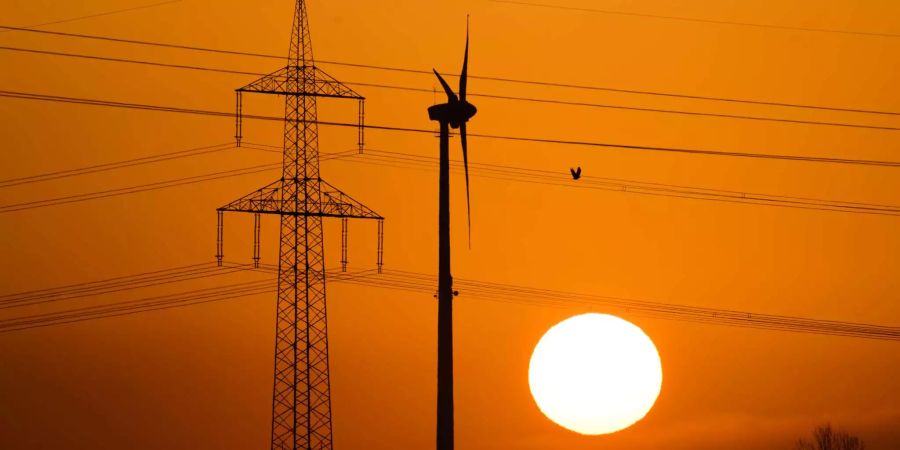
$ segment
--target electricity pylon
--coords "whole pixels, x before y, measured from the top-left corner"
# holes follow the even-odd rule
[[[280,235],[271,444],[272,450],[333,449],[332,408],[330,394],[323,231],[322,222],[325,217],[342,218],[342,267],[346,270],[346,231],[348,218],[373,219],[378,220],[378,269],[382,266],[383,217],[320,178],[316,102],[318,97],[357,99],[360,105],[359,150],[363,149],[363,97],[316,67],[314,63],[305,0],[297,0],[294,17],[287,66],[237,90],[236,141],[240,145],[242,130],[242,93],[259,93],[285,96],[285,105],[282,177],[276,181],[218,209],[217,260],[221,266],[223,257],[222,231],[223,213],[227,211],[254,213],[254,263],[258,267],[259,257],[260,214],[274,214],[280,217]]]

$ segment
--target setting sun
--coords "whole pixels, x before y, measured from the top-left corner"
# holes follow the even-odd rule
[[[540,410],[552,421],[570,430],[583,434],[594,435],[611,433],[627,428],[645,416],[658,398],[662,381],[661,359],[652,341],[641,329],[629,322],[611,315],[591,313],[571,317],[552,327],[539,341],[532,355],[529,370],[529,383],[532,394]]]

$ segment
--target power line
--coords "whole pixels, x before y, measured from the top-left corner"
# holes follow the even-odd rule
[[[883,126],[841,122],[806,120],[736,114],[717,113],[631,106],[579,101],[569,101],[554,99],[479,93],[469,93],[469,96],[502,100],[571,106],[644,112],[730,119],[760,121],[804,125],[829,126],[890,131],[900,131],[900,127]],[[202,66],[165,63],[161,62],[91,55],[43,50],[16,47],[0,46],[0,50],[93,60],[161,67],[173,69],[192,70],[228,74],[261,76],[266,74],[259,72],[253,72]],[[432,89],[417,88],[413,87],[351,81],[344,83],[349,85],[432,94]]]
[[[735,157],[842,164],[890,167],[899,167],[900,161],[870,160],[759,153],[681,148],[671,147],[635,145],[573,140],[540,138],[472,133],[468,133],[469,137],[511,141],[561,145],[595,147],[639,151],[667,152],[697,155]],[[233,113],[216,111],[133,103],[120,102],[9,91],[0,91],[0,97],[110,107],[212,116],[234,118]],[[407,127],[386,126],[366,124],[364,128],[373,130],[425,134],[434,135],[434,130]],[[282,117],[244,114],[245,119],[276,121],[284,121]],[[318,125],[357,128],[360,124],[323,121],[317,121]]]
[[[896,341],[900,339],[900,328],[842,321],[814,319],[691,306],[594,295],[466,279],[457,279],[462,300],[468,297],[513,304],[526,304],[555,307],[585,306],[614,308],[630,314],[678,321],[772,330]],[[131,314],[231,299],[275,291],[270,279],[232,284],[177,293],[27,316],[10,318],[0,321],[0,333]],[[385,270],[383,275],[375,276],[373,269],[346,274],[330,270],[329,278],[333,281],[366,286],[431,294],[435,293],[436,279],[433,275],[399,270]],[[261,269],[251,269],[244,265],[229,266],[242,270],[271,273],[276,272],[276,266],[264,263]]]
[[[0,46],[0,50],[55,56],[94,60],[109,62],[133,64],[178,69],[183,69],[241,75],[260,76],[266,74],[259,72],[254,72],[199,66],[195,65],[175,64],[152,61],[141,60],[93,55],[24,48],[20,47]]]
[[[888,131],[898,131],[900,128],[896,127],[869,125],[850,123],[793,119],[735,114],[716,113],[667,109],[604,104],[588,102],[581,102],[511,96],[488,94],[473,94],[471,96],[504,100],[510,100],[530,102],[545,104],[555,104],[571,106],[612,109],[656,113],[731,119],[759,121],[805,125],[830,126],[839,127],[869,129]],[[384,86],[371,86],[375,87],[386,87]]]
[[[218,152],[234,148],[234,143],[223,143],[209,146],[205,146],[125,160],[115,162],[105,163],[71,169],[50,172],[28,176],[0,180],[0,188],[2,188],[47,181],[101,172],[147,164],[196,156]]]
[[[56,325],[108,317],[114,317],[155,310],[201,303],[216,300],[223,300],[275,291],[270,280],[264,280],[264,282],[249,282],[196,290],[177,294],[148,297],[136,300],[115,303],[110,305],[102,305],[73,309],[59,312],[40,314],[4,320],[0,321],[0,332],[15,331],[49,325]]]
[[[0,214],[34,209],[72,203],[150,191],[214,180],[236,176],[253,174],[276,169],[281,164],[266,164],[251,167],[218,172],[195,176],[131,186],[127,187],[54,198],[4,205],[0,206]]]
[[[36,30],[27,28],[4,25],[0,25],[0,29],[12,30],[33,33],[64,37],[76,38],[128,44],[151,46],[174,49],[242,56],[266,58],[267,59],[276,59],[284,61],[286,57],[272,54],[267,54],[251,52],[237,51],[167,43],[113,37],[109,36],[82,34],[76,33],[42,30]]]
[[[110,278],[48,288],[38,289],[0,295],[0,303],[30,298],[34,296],[53,295],[61,295],[74,289],[81,291],[85,289],[96,289],[106,285],[133,281],[151,277],[166,276],[173,273],[187,271],[198,270],[205,266],[210,268],[215,264],[211,262],[204,262],[169,268]]]
[[[821,209],[835,211],[869,213],[895,215],[900,214],[900,206],[854,202],[844,202],[820,199],[763,194],[713,189],[691,186],[651,183],[637,181],[588,176],[582,176],[578,183],[572,183],[567,174],[492,164],[483,166],[477,163],[471,165],[478,176],[484,177],[481,171],[501,175],[501,177],[487,177],[503,180],[509,180],[587,189],[597,189],[618,192],[654,195],[678,194],[679,197],[688,195],[707,200],[735,200],[741,203],[763,204],[775,206],[808,206],[812,209]],[[398,153],[367,149],[366,155],[371,157],[403,161],[421,167],[433,168],[434,164],[430,157],[405,158]],[[454,168],[461,168],[460,162],[453,160]],[[540,180],[552,180],[547,182]],[[384,155],[378,153],[389,153]]]
[[[846,336],[867,337],[879,339],[900,340],[900,328],[844,322],[812,319],[678,305],[610,297],[606,297],[488,282],[454,278],[459,281],[460,295],[511,303],[537,303],[545,306],[598,305],[613,307],[635,314],[682,321],[766,329]],[[357,280],[347,281],[352,284],[365,284],[398,289],[433,293],[436,281],[434,276],[414,272],[387,270],[384,277],[373,278],[363,281]]]
[[[0,333],[47,327],[99,319],[126,316],[139,313],[154,311],[165,310],[233,299],[268,293],[274,293],[278,289],[261,287],[253,289],[247,289],[215,294],[199,295],[191,297],[173,299],[168,302],[162,302],[155,305],[127,308],[114,311],[104,311],[91,315],[86,314],[67,317],[58,317],[54,320],[48,320],[18,324],[12,324],[6,328],[0,327]]]
[[[598,177],[585,175],[576,183],[572,182],[569,175],[550,171],[496,164],[470,163],[470,174],[475,177],[580,189],[598,190],[636,194],[768,206],[775,206],[799,209],[829,211],[894,216],[900,215],[900,206],[870,203],[841,201],[802,197],[787,196],[715,189],[691,186],[645,182],[632,180]],[[367,148],[363,156],[356,158],[346,158],[339,161],[377,166],[434,171],[436,158]],[[462,170],[462,161],[451,160],[451,168],[459,174]],[[261,144],[243,143],[243,147],[274,152],[274,149],[257,148]]]
[[[161,295],[111,303],[11,318],[0,320],[0,333],[72,323],[103,318],[118,317],[139,313],[195,305],[244,297],[277,291],[270,278],[261,280],[236,283],[208,288],[195,289],[184,292]],[[347,274],[330,269],[329,274],[331,278],[338,280],[371,275],[376,270],[365,270]],[[255,270],[249,265],[232,265],[223,270],[235,269],[229,273],[240,271],[250,272]]]
[[[706,96],[656,91],[618,88],[570,83],[538,81],[503,77],[479,76],[469,74],[469,78],[489,81],[593,91],[614,92],[618,93],[725,102],[817,110],[898,116],[900,112],[857,108],[837,107],[784,102],[765,101],[715,96]],[[0,25],[2,29],[44,34],[63,37],[86,39],[128,44],[153,46],[165,48],[211,53],[284,60],[283,56],[262,53],[238,51],[120,38],[105,36],[38,30]],[[406,73],[411,73],[432,76],[432,72],[429,70],[325,60],[316,60],[321,64]],[[451,73],[447,75],[459,76]]]
[[[233,273],[242,269],[238,267],[233,267],[223,270],[214,264],[208,264],[187,270],[173,271],[155,276],[137,277],[130,280],[108,283],[82,288],[46,293],[42,295],[24,295],[7,299],[0,301],[0,310],[39,305],[127,291],[142,288],[152,287],[174,283],[216,277]]]
[[[724,156],[750,158],[812,162],[892,167],[900,167],[900,162],[890,161],[865,160],[819,157],[812,157],[789,155],[767,154],[727,151],[691,149],[655,146],[646,146],[571,140],[535,138],[468,133],[468,137],[478,137],[511,141],[578,146],[613,148],[627,150],[654,151],[713,156]]]
[[[843,34],[897,38],[900,34],[869,32],[830,29],[806,27],[788,26],[731,21],[717,20],[665,15],[628,12],[620,11],[558,5],[519,1],[509,0],[489,0],[490,2],[554,9],[586,12],[613,15],[640,17],[659,19],[738,26],[775,29],[796,31]]]
[[[54,198],[4,205],[0,205],[0,214],[21,211],[112,197],[152,191],[169,188],[246,175],[254,174],[277,169],[281,167],[281,163],[272,163],[193,176],[125,187]],[[359,150],[349,150],[344,152],[323,155],[322,161],[349,156]]]
[[[796,197],[714,189],[691,186],[643,182],[631,180],[597,177],[585,175],[577,183],[573,183],[568,175],[550,171],[495,164],[470,163],[470,174],[475,177],[582,189],[598,190],[656,196],[718,201],[722,202],[784,207],[802,209],[882,215],[895,216],[900,215],[900,206],[857,202],[849,202],[803,197]],[[347,162],[433,171],[436,166],[435,162],[437,158],[367,148],[362,157],[341,160]],[[450,163],[456,171],[461,171],[461,162],[455,160]],[[245,143],[245,147],[252,148],[257,144]]]
[[[803,209],[893,216],[900,215],[900,206],[858,202],[852,202],[713,189],[691,186],[645,182],[632,180],[584,175],[578,183],[568,182],[568,176],[551,171],[497,164],[471,163],[472,175],[482,178],[564,187],[667,197]],[[82,194],[68,198],[47,199],[21,204],[0,206],[0,213],[30,209],[137,193],[251,174],[258,166],[235,170],[233,174],[219,172],[181,179]],[[358,154],[356,149],[322,155],[322,161],[334,160],[388,167],[433,171],[436,158],[368,148],[363,157],[347,158]],[[243,148],[281,153],[278,147],[244,141]],[[459,171],[461,162],[454,160],[450,162],[454,170]],[[111,170],[118,167],[102,169]]]
[[[180,2],[182,0],[170,0],[167,1],[133,7],[91,14],[48,22],[22,27],[20,28],[28,29],[51,25],[66,23],[99,17],[117,14],[156,7],[168,4]],[[6,30],[4,31],[0,31],[0,33],[4,33],[17,30]]]

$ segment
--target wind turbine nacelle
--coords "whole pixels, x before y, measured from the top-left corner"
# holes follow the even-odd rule
[[[456,129],[460,127],[462,123],[466,122],[477,113],[477,108],[469,102],[451,101],[451,102],[442,104],[434,105],[428,108],[428,111],[430,120],[449,123],[452,128]]]

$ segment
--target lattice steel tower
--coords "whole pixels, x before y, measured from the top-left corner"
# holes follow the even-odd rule
[[[320,178],[316,102],[318,97],[346,98],[359,100],[359,151],[363,149],[363,97],[317,68],[314,63],[305,0],[298,0],[295,9],[287,66],[237,90],[236,139],[239,147],[241,139],[242,93],[279,94],[285,97],[283,156],[283,171],[280,179],[218,209],[217,260],[221,266],[223,257],[222,228],[224,211],[254,213],[254,263],[259,264],[259,221],[261,213],[280,216],[280,237],[271,446],[273,450],[333,449],[329,372],[323,230],[322,223],[324,216],[342,219],[342,268],[346,270],[346,234],[348,218],[373,219],[378,220],[378,269],[382,266],[383,217],[324,181]]]

